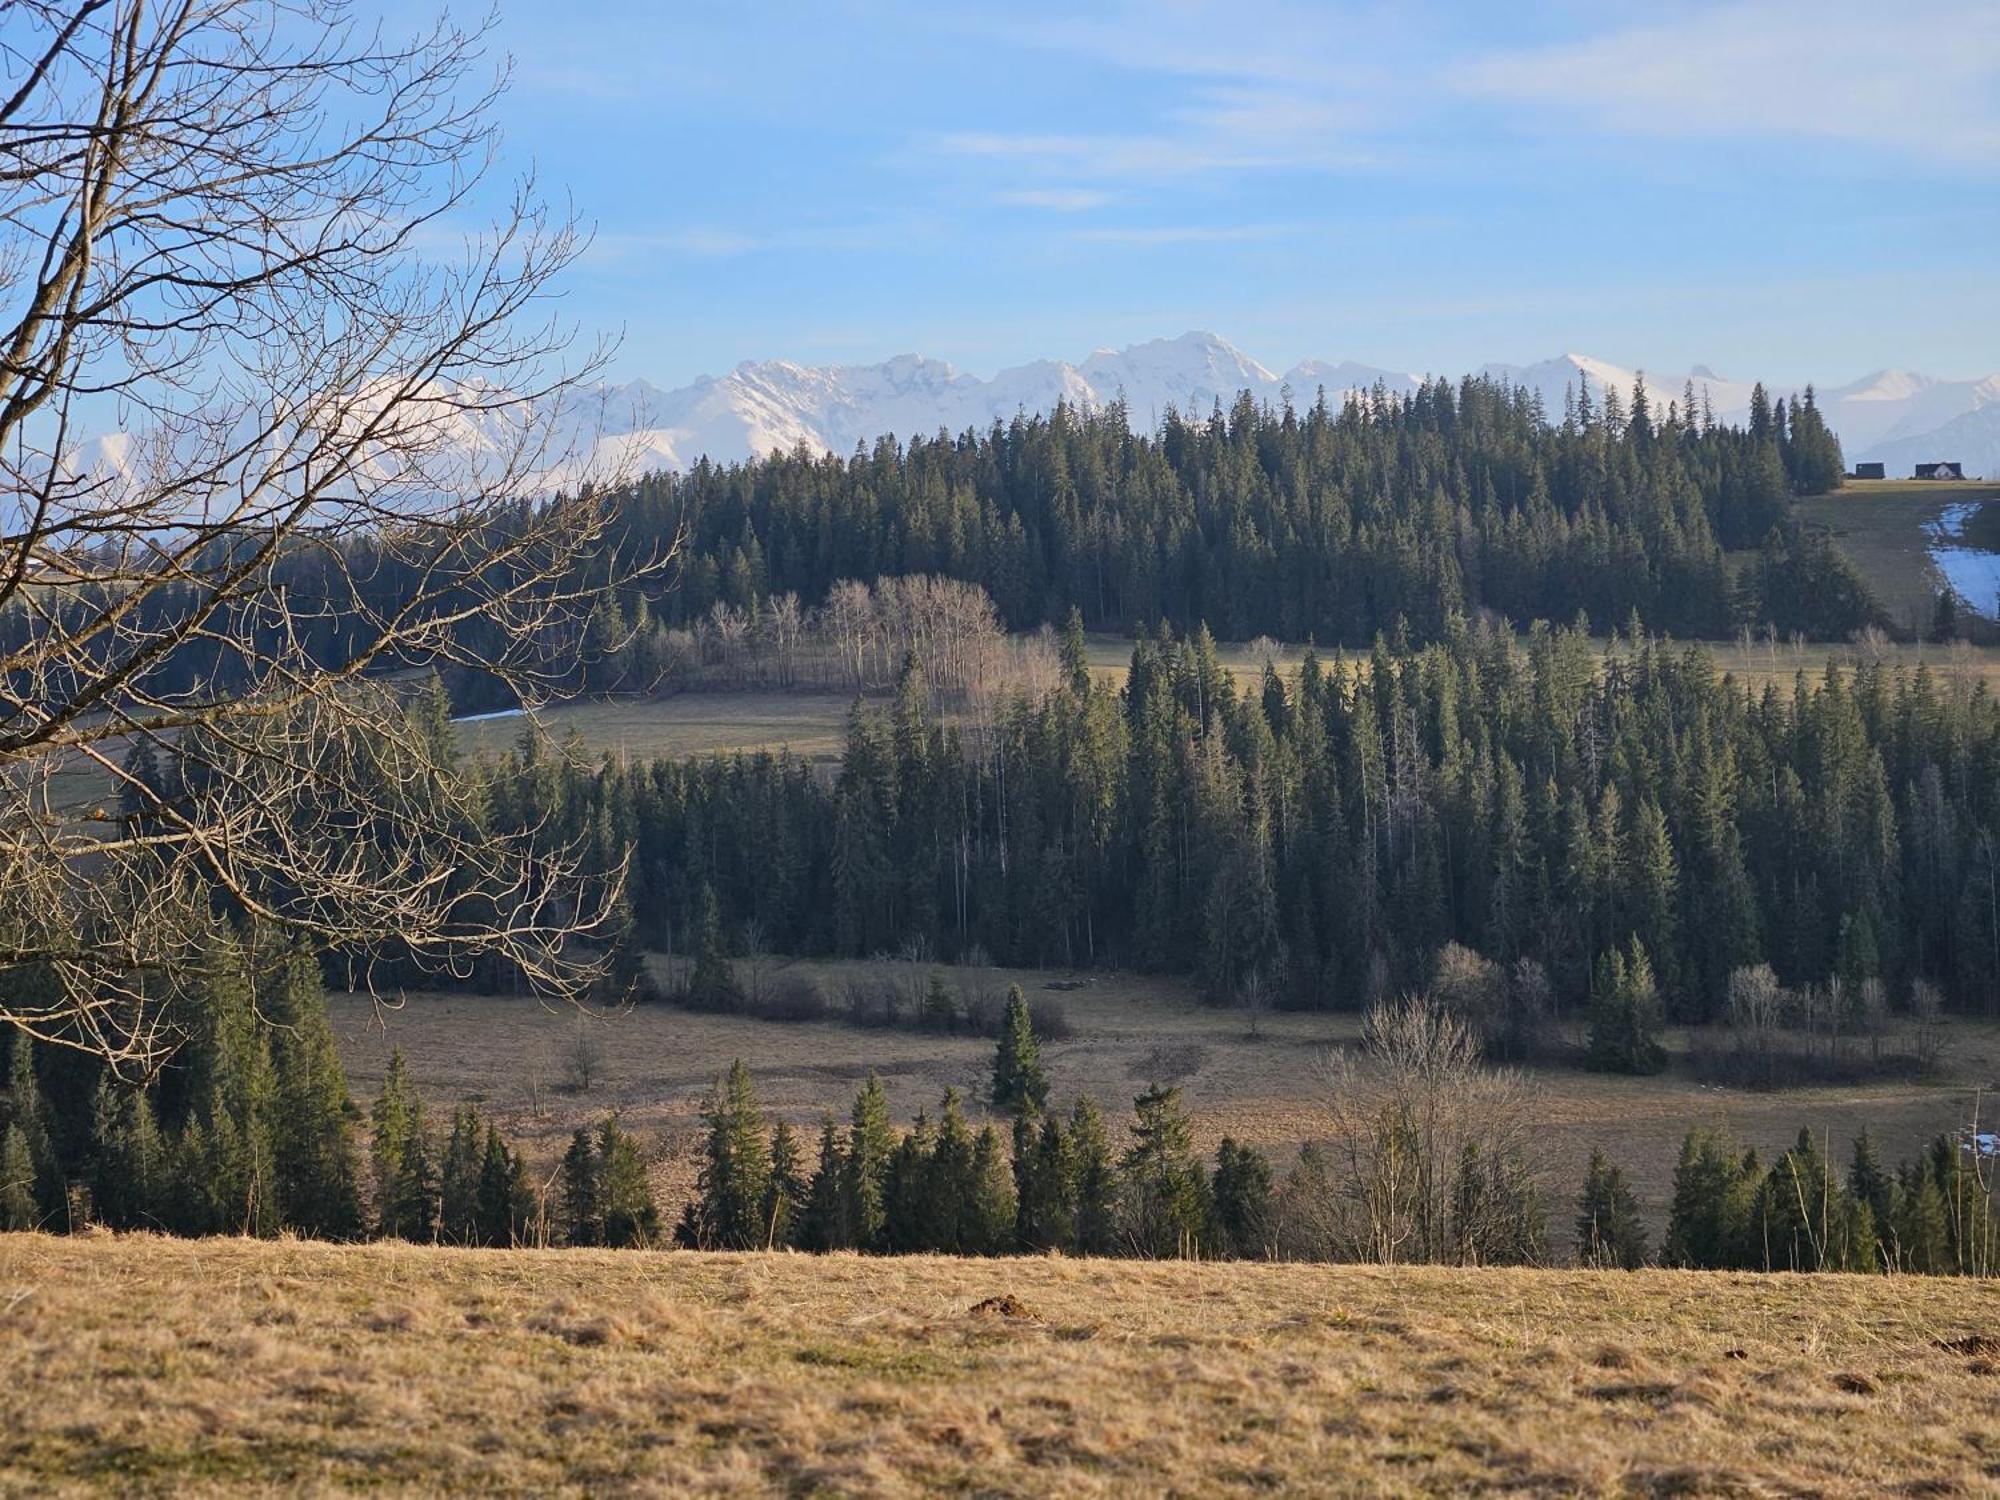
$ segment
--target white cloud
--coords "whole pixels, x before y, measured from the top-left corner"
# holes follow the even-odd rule
[[[1191,225],[1113,226],[1075,230],[1069,237],[1079,242],[1144,246],[1232,243],[1276,238],[1296,232],[1291,226],[1268,224],[1246,224],[1242,225]]]
[[[995,194],[995,201],[1004,205],[1044,209],[1054,212],[1067,213],[1082,212],[1111,202],[1111,194],[1099,190],[1071,187],[1048,187],[1005,191]]]
[[[1890,6],[1875,0],[1762,0],[1744,6],[1711,6],[1571,43],[1494,53],[1450,68],[1446,80],[1465,94],[1514,100],[1556,124],[1582,117],[1598,128],[1625,134],[1678,138],[1733,138],[1756,134],[1833,141],[1951,164],[1990,164],[2000,147],[2000,7],[1987,0],[1909,0]]]

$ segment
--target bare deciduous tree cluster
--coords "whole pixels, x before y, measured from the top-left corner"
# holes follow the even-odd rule
[[[218,903],[242,920],[362,953],[388,946],[444,966],[500,954],[549,994],[587,984],[596,960],[587,939],[610,892],[580,893],[566,852],[474,840],[463,791],[386,681],[398,669],[458,667],[490,673],[530,702],[559,680],[608,569],[603,486],[545,498],[542,477],[564,464],[545,414],[598,360],[571,350],[544,297],[581,242],[520,183],[482,230],[468,230],[494,149],[481,36],[444,22],[406,42],[368,33],[334,0],[14,0],[0,25],[0,1020],[143,1072],[176,1043],[172,984],[212,931]]]
[[[1029,681],[1044,688],[1056,673],[1053,645],[1038,636],[1016,641],[1002,629],[990,598],[980,586],[930,574],[880,578],[873,586],[845,579],[835,585],[823,605],[808,610],[791,592],[774,595],[750,611],[719,601],[691,625],[664,631],[656,651],[658,686],[822,690],[864,693],[894,686],[905,658],[914,654],[933,701],[943,703],[988,696]]]

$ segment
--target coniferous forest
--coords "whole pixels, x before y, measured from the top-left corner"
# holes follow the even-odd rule
[[[847,458],[794,455],[646,480],[630,500],[634,537],[662,537],[685,522],[688,548],[680,586],[661,606],[665,621],[699,618],[718,600],[743,610],[778,592],[817,602],[838,580],[933,572],[984,586],[1011,628],[1060,623],[1076,609],[1090,628],[1133,634],[1167,621],[1184,634],[1203,624],[1225,639],[1276,638],[1365,646],[1379,633],[1437,640],[1456,618],[1488,611],[1515,621],[1590,619],[1600,631],[1636,615],[1647,629],[1683,638],[1729,636],[1740,622],[1838,640],[1873,621],[1876,609],[1838,554],[1801,539],[1788,500],[1839,487],[1843,460],[1808,391],[1796,404],[1758,395],[1746,427],[1723,427],[1698,410],[1691,389],[1667,401],[1635,389],[1629,412],[1614,389],[1595,397],[1586,383],[1558,414],[1518,387],[1475,378],[1430,382],[1409,398],[1375,395],[1274,410],[1243,397],[1206,417],[1167,412],[1157,435],[1134,434],[1123,407],[1021,418],[989,432],[880,442]],[[1765,563],[1739,591],[1723,565],[1723,549],[1764,549]]]
[[[1142,637],[1123,689],[1092,680],[1073,624],[1056,685],[1040,697],[1016,697],[979,728],[946,721],[913,666],[887,708],[856,704],[837,774],[770,754],[581,766],[528,736],[500,765],[474,768],[498,823],[589,840],[606,869],[630,855],[628,931],[641,946],[695,957],[739,951],[752,929],[773,952],[864,957],[903,949],[1017,965],[1113,965],[1195,977],[1213,1000],[1233,1003],[1251,986],[1283,1006],[1353,1008],[1430,982],[1440,948],[1458,944],[1502,968],[1530,962],[1554,1010],[1574,1014],[1641,962],[1666,1020],[1697,1023],[1723,1017],[1736,973],[1765,964],[1786,989],[1813,997],[1834,1027],[1936,1001],[1983,1013],[2000,993],[2000,705],[1964,674],[1858,663],[1754,691],[1729,677],[1705,648],[1622,638],[1605,654],[1581,632],[1540,626],[1528,635],[1462,626],[1421,650],[1307,654],[1296,670],[1240,691],[1205,633]]]
[[[599,612],[577,629],[550,630],[534,649],[551,685],[578,693],[648,682],[664,633],[724,607],[740,615],[818,605],[842,582],[936,574],[983,588],[1010,629],[1057,626],[1078,611],[1087,627],[1133,635],[1159,627],[1367,648],[1378,636],[1419,643],[1445,638],[1462,618],[1625,627],[1682,638],[1727,638],[1743,627],[1836,642],[1887,620],[1854,569],[1826,538],[1795,519],[1790,499],[1840,485],[1841,451],[1807,393],[1796,402],[1758,397],[1743,428],[1714,422],[1688,390],[1671,400],[1581,389],[1554,415],[1522,388],[1473,378],[1430,382],[1409,398],[1380,393],[1275,410],[1244,397],[1204,419],[1168,411],[1155,434],[1132,432],[1123,407],[1019,417],[989,431],[881,441],[846,458],[799,453],[644,478],[619,495],[600,573],[629,580],[670,554],[677,566],[631,589],[605,589]],[[187,629],[206,607],[199,590],[162,589],[137,609],[138,626],[187,637],[146,664],[139,680],[152,693],[224,689],[244,680],[274,631],[292,632],[316,664],[335,668],[373,645],[368,632],[414,590],[460,576],[467,600],[524,569],[508,546],[536,523],[528,506],[489,519],[485,567],[456,551],[435,570],[362,532],[337,545],[278,557],[271,578],[297,612],[281,622],[245,606],[211,629]],[[457,709],[483,709],[510,701],[493,677],[458,667],[447,682]],[[459,629],[463,658],[502,657],[498,626],[471,610]],[[14,648],[45,623],[16,612],[0,617],[0,649]],[[86,591],[58,607],[56,626],[83,621],[104,601]],[[536,584],[561,591],[599,588],[595,574]],[[1723,551],[1755,554],[1753,564],[1733,574]]]

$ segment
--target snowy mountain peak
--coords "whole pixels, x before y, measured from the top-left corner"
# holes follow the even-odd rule
[[[1171,409],[1200,419],[1247,391],[1258,403],[1312,405],[1322,390],[1336,407],[1350,392],[1411,393],[1425,378],[1414,372],[1348,361],[1302,360],[1280,375],[1219,335],[1197,330],[1119,348],[1095,348],[1079,364],[1044,358],[982,379],[935,358],[907,352],[873,365],[804,365],[786,359],[752,360],[670,391],[639,379],[567,393],[558,409],[532,413],[565,458],[545,475],[551,486],[568,485],[584,474],[687,468],[703,458],[723,464],[795,449],[846,454],[887,434],[900,439],[989,428],[1063,404],[1100,411],[1121,399],[1135,428],[1151,431]],[[1927,458],[1958,460],[1971,473],[2000,474],[2000,376],[1951,381],[1889,368],[1842,387],[1819,389],[1819,408],[1842,439],[1848,460],[1881,460],[1896,474]],[[1534,391],[1554,417],[1586,381],[1598,402],[1612,389],[1628,402],[1639,371],[1570,350],[1534,364],[1488,364],[1477,373]],[[1752,387],[1701,364],[1683,374],[1649,369],[1645,379],[1659,411],[1691,385],[1720,421],[1738,421],[1747,414]],[[130,474],[145,446],[144,436],[109,433],[79,447],[69,461],[83,471]],[[471,457],[497,450],[508,418],[466,411],[453,418],[464,428],[450,437]]]

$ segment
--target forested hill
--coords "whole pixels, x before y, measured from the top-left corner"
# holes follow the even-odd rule
[[[1863,583],[1823,534],[1796,522],[1790,499],[1839,484],[1842,456],[1808,393],[1796,403],[1756,399],[1746,428],[1727,427],[1636,390],[1628,412],[1615,391],[1581,392],[1553,422],[1531,394],[1484,378],[1306,408],[1260,406],[1247,395],[1203,421],[1169,414],[1155,436],[1134,435],[1121,409],[1024,417],[986,432],[876,443],[846,459],[799,454],[645,478],[612,500],[613,578],[682,542],[678,574],[614,591],[584,577],[562,585],[602,594],[593,628],[536,637],[550,690],[582,693],[647,676],[634,665],[664,655],[658,634],[726,608],[747,625],[776,603],[788,613],[821,605],[839,581],[938,574],[980,586],[1014,629],[1063,624],[1074,608],[1089,626],[1133,635],[1159,627],[1368,647],[1378,637],[1421,644],[1484,612],[1523,625],[1545,620],[1692,638],[1729,637],[1740,625],[1842,641],[1881,616]],[[270,594],[292,612],[234,608],[217,621],[208,589],[193,584],[148,595],[134,627],[173,633],[180,643],[145,665],[144,685],[156,694],[246,691],[246,661],[301,628],[314,659],[333,669],[367,647],[367,621],[389,618],[420,580],[504,570],[510,534],[533,519],[525,513],[427,571],[364,531],[343,542],[339,567],[317,548],[301,548],[273,562]],[[459,709],[493,707],[512,698],[477,674],[451,672],[448,686]],[[42,611],[0,612],[0,651],[51,627]],[[87,589],[53,606],[59,627],[77,632],[106,601]],[[476,617],[464,627],[468,657],[497,649]],[[195,576],[225,570],[233,553],[220,541]],[[1723,551],[1762,549],[1733,579]]]
[[[1795,404],[1758,397],[1747,428],[1723,427],[1676,400],[1583,391],[1556,415],[1523,389],[1471,378],[1331,405],[1261,407],[1248,394],[1204,420],[1169,413],[1156,436],[1133,435],[1122,409],[1021,417],[987,432],[878,443],[845,459],[799,454],[650,478],[632,496],[630,520],[638,537],[668,535],[684,515],[691,530],[682,585],[660,605],[670,623],[789,591],[814,604],[840,579],[935,572],[983,585],[1014,628],[1062,622],[1074,606],[1091,627],[1132,633],[1165,620],[1184,632],[1204,622],[1218,635],[1368,644],[1378,633],[1435,640],[1453,618],[1486,609],[1518,622],[1587,618],[1600,630],[1637,616],[1648,630],[1683,637],[1727,636],[1740,622],[1840,639],[1874,618],[1865,590],[1832,550],[1791,523],[1789,498],[1838,486],[1842,455],[1808,393]],[[1766,555],[1737,590],[1724,566],[1723,550],[1763,547]]]

